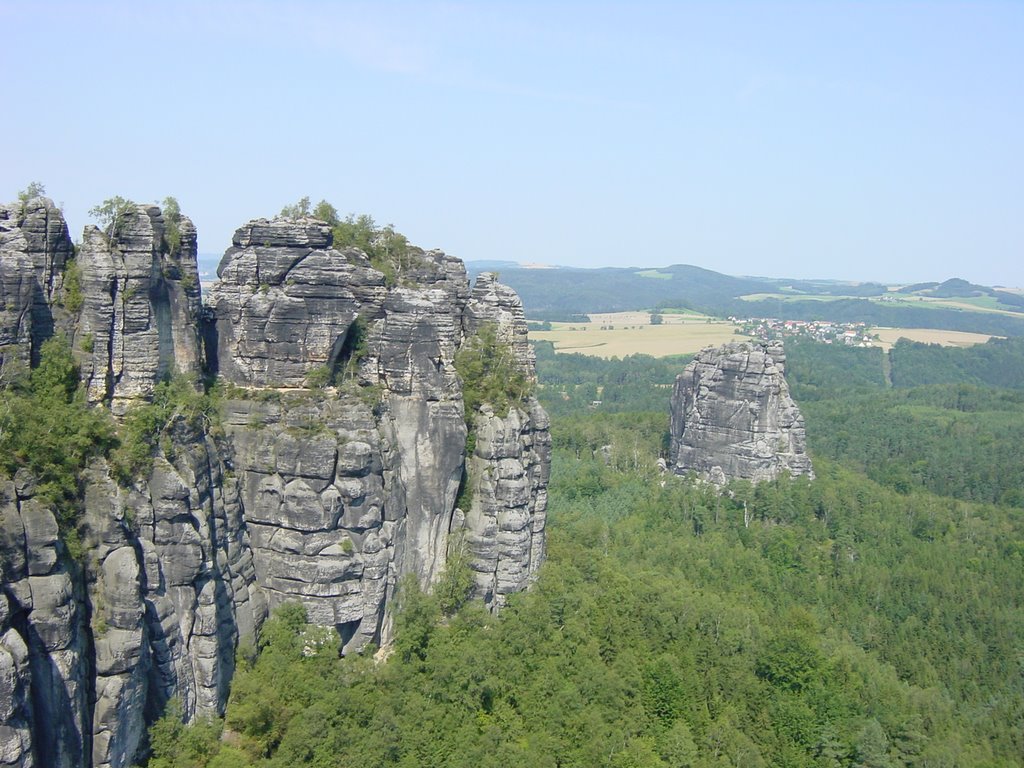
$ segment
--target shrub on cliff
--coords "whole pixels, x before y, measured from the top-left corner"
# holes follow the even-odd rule
[[[121,232],[121,228],[126,216],[136,205],[134,201],[118,196],[114,196],[103,201],[89,210],[89,215],[96,219],[101,229],[112,239],[116,240]]]
[[[194,428],[200,428],[207,432],[219,422],[219,393],[216,388],[206,394],[187,376],[177,375],[155,386],[152,402],[133,407],[126,416],[120,431],[120,445],[112,454],[112,464],[115,475],[121,484],[128,485],[136,478],[148,474],[152,466],[153,457],[166,431],[179,419]]]
[[[182,216],[179,203],[176,198],[169,196],[164,199],[162,206],[165,226],[164,233],[164,244],[168,252],[174,254],[180,250],[181,240],[181,224]]]
[[[456,354],[454,363],[463,385],[463,394],[467,421],[486,403],[501,415],[506,415],[512,406],[525,402],[532,392],[532,383],[520,367],[510,346],[498,338],[496,325],[492,324],[483,324],[474,336],[470,337]]]
[[[424,262],[413,252],[406,237],[395,230],[393,225],[378,226],[372,216],[365,214],[348,214],[345,218],[341,218],[336,208],[324,199],[313,208],[307,195],[294,204],[284,206],[279,215],[284,218],[295,219],[311,217],[325,222],[332,227],[333,244],[335,248],[358,248],[366,254],[374,268],[384,274],[387,285],[392,286],[397,284],[403,272],[414,267],[423,266]]]
[[[41,182],[33,181],[24,189],[18,192],[18,196],[19,202],[24,206],[31,200],[45,195],[45,187]]]
[[[12,477],[18,469],[28,469],[37,480],[36,496],[55,505],[62,533],[67,536],[77,522],[80,505],[81,473],[92,458],[105,454],[116,442],[113,422],[105,410],[88,408],[68,340],[61,335],[45,341],[41,348],[40,364],[27,375],[0,393],[0,468]]]

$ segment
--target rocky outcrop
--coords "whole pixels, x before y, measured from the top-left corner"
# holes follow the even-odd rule
[[[240,639],[254,642],[257,629],[266,615],[266,599],[255,586],[255,569],[240,506],[237,483],[224,473],[218,446],[202,430],[180,417],[171,427],[150,472],[129,489],[117,488],[102,463],[91,470],[86,493],[85,542],[89,556],[87,572],[95,653],[95,705],[92,727],[93,766],[123,765],[136,751],[147,721],[160,713],[171,695],[178,698],[187,717],[222,713],[234,668],[235,650]]]
[[[467,333],[472,334],[485,324],[494,325],[501,341],[509,346],[519,364],[532,381],[536,381],[536,360],[534,351],[529,343],[527,326],[521,300],[514,290],[498,282],[496,273],[483,272],[479,275],[475,283],[467,310],[465,322]]]
[[[37,362],[41,343],[54,334],[55,323],[54,313],[58,312],[65,265],[73,254],[73,245],[61,212],[48,198],[38,197],[27,201],[0,206],[0,380],[6,380],[13,372],[2,373],[13,364],[23,369]]]
[[[456,528],[464,528],[466,532],[460,544],[467,548],[479,595],[489,605],[501,606],[509,595],[525,588],[543,560],[551,444],[547,414],[531,395],[524,404],[510,406],[507,413],[498,412],[489,404],[484,403],[474,416],[475,448],[467,460],[466,475],[470,501],[466,510],[458,510],[459,521]],[[493,325],[498,342],[509,346],[520,368],[531,383],[536,381],[535,358],[527,339],[527,327],[521,301],[515,292],[499,283],[493,273],[483,273],[477,278],[465,315],[467,336],[477,333],[483,325]]]
[[[239,385],[261,387],[302,387],[311,371],[319,367],[333,368],[342,354],[348,330],[359,315],[377,317],[385,296],[384,275],[372,269],[363,253],[352,249],[342,253],[331,249],[331,231],[326,224],[310,219],[296,221],[259,219],[237,230],[218,270],[219,281],[213,287],[208,301],[215,319],[208,332],[213,361],[220,377]]]
[[[117,488],[102,461],[88,472],[82,528],[83,561],[75,563],[64,553],[53,512],[33,499],[31,485],[20,478],[0,484],[0,544],[6,612],[0,637],[0,686],[11,691],[11,706],[0,710],[0,752],[12,765],[127,766],[137,751],[147,725],[173,695],[180,699],[186,715],[222,713],[233,670],[235,648],[240,637],[252,640],[267,611],[264,597],[254,586],[255,572],[234,484],[221,475],[213,442],[180,423],[169,436],[173,463],[163,455],[156,457],[152,472],[129,489]]]
[[[514,293],[486,274],[471,288],[462,262],[441,252],[410,248],[385,275],[358,249],[334,249],[329,228],[316,220],[256,220],[237,230],[205,307],[200,305],[193,225],[184,216],[170,221],[156,206],[128,206],[105,232],[88,227],[75,260],[58,211],[46,200],[0,220],[1,355],[27,365],[45,339],[61,330],[72,340],[90,401],[120,417],[151,399],[157,383],[171,374],[217,373],[226,394],[219,424],[179,412],[165,424],[149,470],[120,486],[103,460],[85,472],[80,560],[73,560],[63,546],[53,511],[36,500],[30,476],[0,481],[0,765],[128,766],[144,742],[145,729],[176,696],[187,718],[224,711],[238,643],[254,641],[269,611],[285,601],[300,600],[312,622],[336,628],[343,653],[391,641],[390,607],[396,584],[409,574],[427,589],[449,568],[456,546],[474,571],[478,595],[494,608],[528,585],[543,558],[550,440],[546,415],[532,396],[499,413],[488,403],[467,415],[455,356],[486,325],[492,326],[528,380],[536,378],[521,305]]]
[[[35,498],[32,479],[22,472],[13,480],[0,481],[0,563],[3,569],[3,595],[0,599],[0,732],[0,753],[6,765],[72,767],[87,763],[85,752],[90,680],[87,615],[79,580],[68,562],[58,538],[58,525],[52,510]]]
[[[530,379],[535,377],[521,304],[514,293],[484,274],[471,291],[462,262],[439,251],[410,250],[399,283],[390,285],[359,250],[333,250],[326,228],[314,221],[258,220],[239,229],[219,268],[220,280],[212,290],[208,347],[217,346],[219,375],[247,389],[248,396],[231,402],[226,425],[257,568],[257,581],[272,606],[289,599],[301,599],[318,622],[337,627],[347,650],[389,640],[386,605],[397,581],[412,573],[424,588],[442,576],[452,544],[469,548],[480,594],[490,605],[501,605],[505,595],[524,588],[542,560],[549,445],[547,417],[534,399],[498,418],[490,408],[479,415],[479,436],[467,473],[467,420],[454,356],[483,323],[494,324]],[[456,510],[455,500],[464,478],[480,490],[470,511]],[[318,374],[336,385],[322,391],[289,393]],[[319,319],[315,336],[308,327],[313,314]]]
[[[86,228],[77,263],[83,293],[81,315],[76,330],[76,346],[85,353],[81,369],[91,403],[109,403],[114,414],[121,415],[132,405],[149,399],[157,382],[176,372],[198,378],[202,369],[199,335],[200,293],[196,255],[196,231],[191,221],[184,217],[168,223],[157,206],[133,206],[120,213],[106,233],[94,227]],[[169,237],[169,227],[175,228],[175,237]]]
[[[783,472],[813,476],[811,461],[807,455],[803,418],[789,391],[784,376],[785,353],[780,342],[766,344],[743,342],[702,350],[676,379],[671,402],[671,438],[670,463],[678,474],[693,472],[719,485],[733,479],[746,479],[755,482],[773,479]]]
[[[385,446],[385,460],[396,495],[393,501],[400,510],[395,538],[395,577],[413,573],[424,588],[438,578],[444,568],[455,503],[463,471],[466,434],[461,384],[454,366],[455,355],[463,339],[462,318],[470,291],[462,263],[439,252],[419,253],[416,275],[391,291],[384,304],[382,318],[370,329],[365,373],[382,387],[381,431]]]
[[[384,485],[380,435],[371,408],[354,396],[312,397],[305,393],[287,393],[274,399],[230,401],[224,425],[233,443],[232,468],[238,479],[239,500],[255,566],[251,588],[271,609],[286,601],[299,600],[305,605],[310,621],[337,628],[345,651],[356,649],[371,641],[379,642],[394,548],[396,516]]]

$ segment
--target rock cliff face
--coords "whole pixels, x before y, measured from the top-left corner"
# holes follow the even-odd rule
[[[671,402],[671,439],[670,462],[677,473],[684,474],[692,471],[719,485],[733,479],[746,479],[756,482],[773,479],[785,470],[794,475],[814,475],[807,453],[803,417],[791,397],[784,376],[785,354],[781,343],[762,344],[744,342],[702,350],[676,379]]]
[[[7,766],[77,766],[86,762],[88,694],[89,690],[88,631],[81,582],[61,552],[55,514],[35,499],[32,479],[20,473],[14,480],[0,481],[0,533],[3,543],[3,595],[0,601],[0,716],[0,757]]]
[[[383,275],[370,267],[368,260],[355,250],[344,255],[330,248],[331,234],[329,226],[311,219],[298,222],[256,220],[237,230],[218,270],[219,282],[212,288],[210,302],[216,319],[214,327],[217,371],[228,381],[250,387],[303,387],[309,372],[318,366],[332,365],[337,361],[349,327],[361,311],[376,316],[386,293]]]
[[[547,414],[532,397],[527,408],[512,408],[504,415],[485,405],[476,419],[477,438],[474,451],[468,460],[467,475],[473,492],[468,510],[458,510],[464,518],[465,543],[470,555],[478,592],[488,604],[502,605],[509,594],[523,590],[544,558],[544,540],[551,445]],[[498,283],[492,274],[485,273],[478,278],[469,302],[466,323],[472,333],[485,323],[497,327],[499,340],[509,345],[519,364],[532,380],[536,379],[533,349],[528,345],[526,323],[520,299],[511,289]]]
[[[157,206],[135,206],[120,214],[109,235],[92,226],[86,229],[76,264],[82,288],[82,308],[76,331],[78,346],[88,354],[81,365],[90,403],[108,403],[115,414],[120,416],[132,405],[149,399],[157,382],[176,371],[197,377],[201,371],[199,332],[200,295],[196,255],[196,230],[187,217],[175,222],[179,237],[168,238],[168,224]]]
[[[21,203],[0,205],[0,374],[12,365],[24,368],[31,362],[38,362],[39,349],[43,341],[53,335],[55,325],[54,312],[60,313],[60,290],[63,284],[64,268],[74,249],[62,215],[50,199],[40,197]]]
[[[179,415],[166,424],[150,470],[126,487],[116,484],[106,463],[98,459],[86,473],[80,534],[85,555],[75,562],[61,541],[54,512],[34,497],[32,477],[0,478],[0,766],[128,766],[142,745],[146,726],[177,696],[187,717],[223,712],[239,642],[253,642],[271,608],[298,599],[313,622],[336,628],[344,652],[390,641],[390,604],[397,582],[409,574],[426,588],[441,576],[456,552],[474,571],[478,595],[495,608],[528,584],[543,558],[550,440],[546,415],[532,396],[499,414],[486,404],[466,418],[455,354],[485,323],[493,325],[528,379],[535,376],[519,298],[485,274],[471,289],[461,262],[438,251],[410,250],[396,279],[376,270],[361,250],[332,248],[330,229],[318,221],[256,220],[237,230],[205,307],[200,302],[195,256],[195,229],[185,217],[169,223],[155,206],[130,207],[107,232],[87,228],[76,259],[58,210],[43,200],[0,209],[0,350],[5,364],[26,365],[56,328],[71,336],[90,401],[120,417],[151,398],[157,383],[170,374],[216,373],[227,393],[217,425]],[[473,502],[460,510],[455,499],[465,483]],[[475,436],[473,455],[466,456],[468,423]],[[68,302],[68,282],[75,283],[75,301]]]

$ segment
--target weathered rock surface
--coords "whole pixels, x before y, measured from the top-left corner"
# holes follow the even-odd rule
[[[83,752],[88,718],[88,691],[90,676],[86,652],[88,641],[85,610],[79,585],[60,554],[57,523],[52,510],[34,498],[32,484],[21,476],[14,481],[0,479],[0,566],[3,570],[3,594],[0,598],[0,753],[5,765],[80,766],[88,759]]]
[[[55,325],[54,314],[63,282],[64,267],[73,254],[73,245],[61,213],[48,198],[39,197],[22,203],[0,205],[0,381],[5,368],[15,361],[26,369],[30,362],[38,362],[40,344],[53,334]]]
[[[486,404],[466,420],[456,353],[485,323],[492,324],[528,378],[536,378],[521,305],[514,293],[484,274],[471,289],[462,262],[439,251],[409,250],[386,278],[359,249],[334,250],[329,227],[315,220],[256,220],[237,230],[205,309],[200,304],[195,229],[186,217],[169,223],[157,206],[129,207],[106,233],[88,227],[76,260],[59,211],[46,199],[0,209],[0,355],[8,364],[29,365],[48,336],[64,331],[72,339],[90,401],[120,415],[151,398],[156,384],[168,374],[216,372],[230,390],[217,431],[179,415],[166,426],[149,473],[120,488],[103,460],[87,470],[80,531],[85,555],[76,565],[62,545],[54,512],[35,499],[31,476],[0,481],[0,766],[128,766],[171,695],[180,698],[186,717],[223,712],[239,641],[253,641],[270,609],[288,600],[301,601],[311,621],[336,628],[344,652],[390,641],[389,605],[397,582],[410,573],[426,588],[443,575],[455,547],[465,547],[480,596],[495,609],[529,582],[543,558],[550,440],[546,415],[533,397],[501,414]],[[456,509],[456,496],[466,482],[473,500],[466,510]],[[71,268],[79,300],[65,307]],[[472,424],[476,449],[466,457],[467,421]]]
[[[87,545],[90,553],[89,584],[95,652],[96,701],[92,723],[93,766],[124,766],[138,748],[147,720],[157,716],[171,696],[179,697],[185,716],[222,714],[234,666],[234,652],[240,638],[252,641],[267,612],[264,596],[254,587],[255,573],[247,532],[241,517],[236,482],[224,476],[218,448],[210,438],[180,420],[170,429],[168,450],[161,450],[148,477],[138,479],[131,490],[116,488],[102,465],[93,468],[86,494]]]
[[[387,503],[378,430],[371,409],[356,397],[312,398],[305,394],[292,394],[279,401],[234,400],[228,403],[225,425],[234,445],[233,466],[238,478],[239,499],[255,570],[251,590],[272,609],[285,601],[298,600],[305,605],[310,622],[337,628],[346,650],[356,649],[371,641],[379,642],[386,592],[393,579],[392,567],[395,518],[385,519]]]
[[[81,369],[91,403],[108,403],[115,415],[122,415],[130,405],[148,400],[158,382],[174,372],[198,377],[202,370],[199,332],[200,292],[196,256],[196,232],[191,220],[183,217],[176,223],[178,238],[168,238],[168,224],[157,206],[135,206],[117,218],[109,234],[88,226],[77,261],[83,293],[83,304],[76,334],[76,346],[86,353]]]
[[[486,272],[479,275],[474,285],[465,320],[466,330],[469,334],[476,332],[482,324],[492,324],[496,327],[498,339],[510,346],[520,366],[532,381],[536,381],[536,362],[534,350],[529,344],[528,331],[521,300],[514,290],[498,282],[495,273]]]
[[[357,316],[376,317],[385,296],[384,276],[372,268],[360,250],[333,251],[329,226],[315,220],[255,220],[237,230],[217,272],[220,279],[212,289],[208,301],[216,321],[208,332],[208,346],[216,348],[215,363],[218,374],[234,384],[262,387],[302,387],[315,367],[334,367],[342,353],[347,335]]]
[[[390,291],[383,308],[383,317],[371,328],[366,373],[378,381],[384,392],[380,429],[386,446],[385,463],[391,473],[389,485],[395,488],[395,569],[398,578],[407,573],[415,574],[425,588],[443,572],[454,507],[463,470],[466,435],[461,384],[454,366],[454,356],[463,340],[463,316],[470,291],[462,263],[439,252],[418,253],[415,281]]]
[[[785,354],[781,343],[743,342],[702,350],[676,379],[671,402],[671,439],[670,462],[677,473],[693,472],[720,485],[732,479],[746,479],[756,482],[773,479],[783,472],[814,476],[807,452],[803,417],[790,395],[784,376]]]
[[[466,531],[464,543],[468,550],[479,593],[488,605],[501,606],[509,594],[525,589],[543,560],[551,445],[548,417],[532,395],[525,404],[512,406],[507,414],[497,413],[485,403],[476,417],[477,438],[473,455],[469,457],[466,475],[470,485],[472,502],[467,510],[459,510]],[[483,324],[493,324],[499,341],[509,345],[521,369],[532,383],[536,381],[535,358],[527,339],[527,327],[521,301],[515,292],[497,282],[493,273],[484,273],[478,277],[465,313],[465,321],[468,334],[476,333]]]
[[[544,540],[550,460],[550,440],[547,415],[534,400],[527,409],[512,408],[504,418],[488,407],[482,408],[477,420],[477,444],[466,471],[473,488],[469,510],[459,510],[466,533],[464,543],[468,551],[477,586],[477,593],[489,605],[502,606],[508,595],[525,589],[544,559]]]

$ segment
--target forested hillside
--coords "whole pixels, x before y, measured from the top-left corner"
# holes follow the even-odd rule
[[[551,412],[555,457],[551,486],[549,559],[535,585],[495,618],[461,599],[457,566],[430,597],[405,584],[394,649],[385,664],[362,655],[338,660],[333,643],[322,644],[295,608],[280,613],[264,630],[261,655],[244,650],[226,719],[185,730],[167,717],[154,730],[154,766],[347,765],[387,766],[873,766],[1014,766],[1024,752],[1024,511],[1020,508],[1019,443],[1024,407],[1020,392],[967,383],[888,389],[879,351],[796,344],[789,349],[788,377],[804,411],[818,478],[733,485],[725,496],[655,469],[668,421],[656,395],[682,363],[557,356],[539,348],[540,395]],[[975,376],[991,377],[1014,360],[1013,344],[962,351]],[[916,369],[945,368],[948,351],[913,348]]]
[[[563,416],[570,420],[589,409],[596,408],[605,413],[648,411],[667,412],[669,395],[675,378],[692,356],[682,355],[656,358],[648,355],[632,355],[623,360],[618,358],[607,359],[578,353],[556,353],[552,341],[534,342],[540,385],[545,394],[545,407],[553,417]]]
[[[991,339],[988,343],[965,348],[943,347],[927,345],[900,340],[891,351],[893,385],[900,387],[911,387],[929,384],[969,384],[1023,390],[1024,386],[1024,338],[1017,337],[1004,339]]]
[[[808,342],[789,343],[789,372],[795,397],[802,402],[811,446],[816,455],[831,457],[898,491],[921,489],[960,499],[1024,506],[1024,443],[1019,438],[1024,429],[1024,339],[993,339],[989,343],[961,349],[899,341],[890,352],[891,389],[886,389],[882,350],[834,347]]]
[[[657,269],[614,268],[588,269],[555,268],[549,269],[501,268],[501,279],[514,288],[521,297],[529,318],[556,320],[590,312],[614,312],[663,306],[716,306],[741,295],[774,289],[772,281],[756,278],[738,278],[690,265],[675,265]]]

